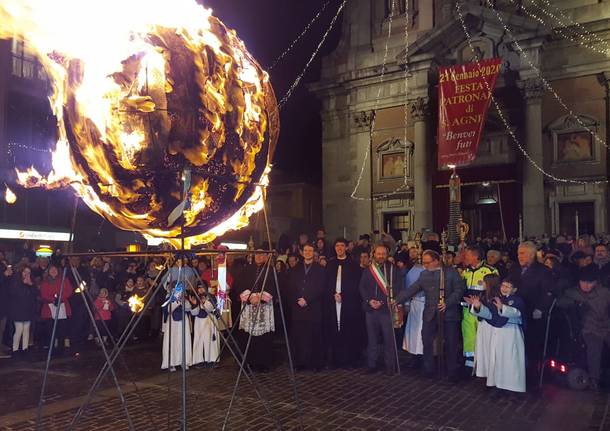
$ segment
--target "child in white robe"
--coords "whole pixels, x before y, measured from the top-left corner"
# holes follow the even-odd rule
[[[474,372],[477,377],[485,378],[488,377],[489,361],[490,357],[489,350],[493,328],[485,319],[479,317],[478,329],[477,329],[475,349],[475,361]],[[499,276],[495,274],[489,274],[484,277],[483,281],[485,288],[485,293],[483,296],[483,303],[488,306],[493,304],[493,298],[500,295],[500,288],[501,280]]]
[[[162,364],[161,368],[164,370],[169,368],[171,372],[175,371],[177,366],[182,366],[182,341],[183,337],[182,308],[182,302],[186,303],[184,312],[185,322],[185,348],[186,356],[185,361],[187,370],[192,364],[192,351],[191,340],[192,336],[190,316],[192,308],[190,300],[183,301],[183,295],[181,294],[176,300],[163,307],[163,321],[162,328],[163,334],[162,357]]]
[[[213,297],[209,297],[206,292],[206,288],[200,284],[197,289],[197,293],[200,300],[193,311],[194,319],[193,363],[194,364],[214,365],[219,361],[220,343],[220,338],[218,333],[217,322],[212,319],[216,319],[214,312],[216,308]]]
[[[522,318],[524,307],[523,300],[514,294],[517,289],[513,281],[506,279],[500,286],[501,297],[493,297],[492,304],[484,305],[481,300],[473,295],[464,299],[471,305],[470,312],[479,317],[483,318],[492,327],[488,345],[480,345],[487,355],[486,384],[490,387],[516,392],[526,392],[525,371],[525,352],[522,325]]]

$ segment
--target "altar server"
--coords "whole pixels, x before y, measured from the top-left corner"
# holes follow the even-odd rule
[[[504,280],[500,287],[501,296],[493,298],[492,304],[484,305],[478,296],[471,296],[464,298],[470,305],[470,312],[474,315],[485,319],[492,327],[489,345],[481,348],[486,348],[489,356],[487,362],[487,386],[515,392],[525,392],[526,388],[525,369],[525,352],[522,322],[524,307],[523,299],[515,295],[516,288],[513,281]]]
[[[216,306],[214,297],[207,294],[206,285],[200,284],[197,289],[196,305],[192,312],[194,316],[194,333],[192,361],[193,365],[202,364],[211,366],[216,364],[219,360],[220,344],[220,337],[218,333],[217,323],[214,313]]]
[[[163,306],[163,322],[162,329],[163,333],[162,360],[162,369],[170,369],[170,371],[175,371],[177,366],[182,366],[183,328],[183,312],[182,307],[185,306],[184,314],[185,320],[185,346],[186,358],[185,356],[186,369],[192,365],[191,323],[189,316],[192,309],[190,300],[184,300],[185,296],[180,282],[177,287],[168,294],[166,303]]]

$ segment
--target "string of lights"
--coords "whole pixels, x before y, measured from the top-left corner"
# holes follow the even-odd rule
[[[607,148],[610,149],[605,141],[597,135],[597,133],[582,122],[580,118],[574,113],[572,109],[568,107],[548,81],[544,78],[541,70],[532,61],[529,55],[524,50],[512,32],[508,27],[499,12],[495,9],[493,9],[498,21],[505,31],[509,36],[522,57],[527,63],[531,69],[535,71],[539,78],[544,88],[548,90],[562,107],[582,128],[590,133],[594,137],[595,141]]]
[[[609,182],[607,180],[591,181],[584,181],[575,179],[561,178],[554,175],[544,170],[530,155],[521,144],[510,126],[495,97],[494,98],[492,90],[487,82],[483,81],[486,86],[488,91],[492,94],[491,99],[495,109],[511,139],[530,164],[544,176],[556,182],[563,183],[586,185],[584,184],[604,184]],[[456,11],[462,27],[467,39],[468,44],[471,50],[475,52],[472,42],[472,37],[466,26],[460,3],[459,1],[456,1]],[[475,56],[475,61],[479,67],[480,65],[480,59]]]
[[[553,23],[547,23],[542,17],[523,5],[517,3],[517,0],[508,0],[513,4],[520,7],[524,14],[535,20],[548,29],[563,38],[598,53],[606,55],[610,52],[610,49],[600,49],[595,45],[586,43],[583,39],[586,37],[582,34],[574,33],[573,35],[569,33],[569,29],[568,24],[564,24],[561,20],[557,20],[558,25],[554,25]],[[556,18],[551,12],[550,14],[550,18]],[[607,41],[603,41],[602,44],[608,46]],[[550,13],[544,9],[540,10],[548,14]],[[571,27],[574,24],[570,24]]]
[[[49,153],[51,152],[51,150],[47,148],[47,149],[30,146],[18,143],[10,142],[7,145],[9,154],[14,151],[12,150],[15,149],[21,149],[25,150],[38,152]]]
[[[282,110],[282,108],[291,96],[298,85],[299,85],[310,66],[317,56],[320,50],[334,26],[342,12],[348,0],[343,0],[324,35],[309,59],[305,66],[303,70],[297,77],[286,93],[278,103],[278,109]]]
[[[376,121],[376,113],[379,106],[383,82],[384,82],[387,65],[387,61],[389,49],[389,41],[390,41],[393,24],[393,20],[396,0],[392,0],[390,13],[388,21],[388,29],[385,43],[384,52],[381,71],[379,76],[378,85],[378,89],[373,110],[373,115],[370,128],[370,139],[372,139],[374,132]],[[372,198],[358,197],[356,194],[360,186],[365,170],[367,161],[370,155],[370,145],[367,145],[361,169],[354,188],[350,196],[353,200],[369,200]]]
[[[576,27],[580,29],[582,33],[573,32],[574,36],[578,38],[574,42],[582,42],[583,45],[599,53],[606,54],[610,51],[609,42],[603,39],[596,34],[590,32],[580,23],[574,20],[572,20],[566,15],[562,9],[553,5],[547,0],[540,0],[545,5],[542,6],[535,2],[534,3],[541,11],[553,19],[555,19],[561,26],[567,30],[572,27]],[[589,43],[599,43],[607,48],[604,50],[600,50],[593,46],[587,44],[582,41],[582,37],[587,37],[591,42]],[[550,11],[551,8],[555,9],[559,15],[561,15],[565,22]]]
[[[299,34],[282,54],[279,55],[268,69],[270,71],[274,69],[280,61],[290,53],[296,45],[308,32],[312,26],[320,17],[327,7],[331,2],[330,0],[327,0],[322,6],[320,10],[317,13],[305,27],[303,31]]]
[[[402,193],[404,189],[408,189],[409,186],[408,181],[408,166],[407,161],[409,160],[408,155],[409,148],[407,144],[408,139],[407,135],[408,125],[408,103],[405,103],[404,108],[404,137],[404,153],[403,180],[402,184],[390,192],[378,195],[375,199],[381,200]],[[408,59],[409,55],[409,26],[410,12],[407,1],[405,15],[404,39],[405,53],[405,59]],[[409,73],[408,67],[405,65],[404,75],[405,95],[408,95],[409,91],[408,79]],[[373,197],[360,197],[354,196],[357,188],[355,188],[351,198],[356,200],[367,201],[373,200]],[[360,176],[357,183],[357,187],[363,175],[367,159],[365,152],[365,158],[361,170]],[[378,104],[380,93],[378,93],[378,97],[376,104]],[[371,133],[371,138],[372,140],[373,133]],[[371,131],[373,132],[373,127],[371,127]],[[369,149],[367,146],[367,153]],[[386,46],[389,38],[386,42]]]

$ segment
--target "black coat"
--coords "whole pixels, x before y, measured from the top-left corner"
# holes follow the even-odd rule
[[[37,314],[36,311],[38,292],[38,287],[31,285],[25,285],[21,280],[19,275],[15,275],[20,279],[14,278],[8,289],[8,311],[7,315],[10,320],[19,322],[24,321],[31,321],[35,320]]]
[[[522,275],[522,268],[517,265],[510,270],[509,279],[517,280],[519,289],[517,293],[524,300],[526,312],[525,321],[531,321],[533,311],[537,309],[544,313],[548,312],[553,300],[552,287],[553,289],[553,280],[551,271],[545,266],[535,261]]]
[[[364,318],[362,311],[362,300],[359,289],[359,284],[361,273],[359,266],[349,258],[342,260],[333,257],[328,263],[326,267],[326,277],[324,294],[325,328],[332,333],[337,332],[338,326],[337,322],[336,303],[334,296],[336,291],[336,287],[338,267],[342,265],[341,284],[341,327],[349,328],[352,327]]]
[[[423,315],[423,320],[429,322],[435,319],[437,315],[437,308],[440,296],[440,271],[430,271],[426,270],[422,272],[417,280],[397,297],[397,302],[401,303],[412,297],[420,291],[423,291],[425,295],[425,303]],[[444,321],[457,321],[461,320],[461,309],[460,305],[465,287],[464,281],[459,275],[456,270],[450,267],[445,267],[444,294],[446,309],[444,316]]]
[[[288,299],[289,313],[293,322],[306,321],[322,324],[323,308],[323,295],[325,287],[325,272],[323,267],[316,263],[312,263],[308,272],[306,275],[304,262],[300,262],[297,266],[292,269],[289,274]],[[299,298],[304,298],[307,303],[306,307],[300,307],[297,302]]]

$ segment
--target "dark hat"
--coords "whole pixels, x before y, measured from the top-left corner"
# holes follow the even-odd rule
[[[579,272],[579,278],[578,276],[579,281],[589,282],[593,282],[598,280],[599,278],[599,274],[597,269],[593,266],[589,266],[582,268]]]
[[[571,257],[572,261],[576,261],[587,257],[587,254],[582,251],[578,250],[580,251],[576,251]]]
[[[561,260],[563,256],[561,252],[557,249],[551,248],[546,251],[545,257],[555,257],[560,260]]]
[[[369,240],[370,242],[370,235],[368,234],[363,234],[359,236],[359,240]]]

